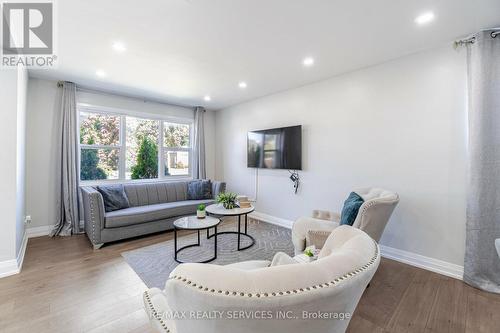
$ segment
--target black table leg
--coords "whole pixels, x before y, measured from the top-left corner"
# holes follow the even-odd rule
[[[214,237],[215,235],[214,240],[214,259],[218,258],[217,257],[217,226],[214,227],[215,231],[214,229],[215,232]],[[207,232],[208,234],[208,230],[207,228]]]
[[[177,260],[177,230],[174,226],[174,258],[176,262]]]
[[[246,236],[247,232],[247,225],[248,223],[247,214],[245,214],[245,232],[244,232]]]
[[[197,237],[198,241],[197,244],[200,245],[200,230],[198,230],[197,233]]]
[[[240,250],[240,246],[241,230],[241,215],[238,215],[238,225],[237,242],[237,247],[238,251]]]

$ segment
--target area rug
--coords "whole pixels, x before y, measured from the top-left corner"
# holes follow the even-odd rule
[[[263,222],[253,220],[249,220],[248,233],[255,238],[255,244],[247,250],[237,251],[237,234],[218,235],[218,248],[217,259],[209,263],[211,264],[223,265],[248,260],[271,260],[276,252],[281,251],[293,256],[293,246],[291,238],[291,230],[286,228]],[[148,287],[155,287],[163,289],[170,272],[179,264],[174,260],[174,239],[134,250],[121,253],[125,260]],[[188,248],[179,253],[178,258],[185,261],[200,261],[212,257],[214,252],[214,243],[213,238],[206,240],[206,231],[201,231],[201,246]],[[197,243],[197,233],[189,233],[178,237],[178,247],[190,244]],[[232,219],[223,222],[218,226],[218,231],[236,230],[238,224]],[[242,236],[241,247],[249,244],[247,237]]]

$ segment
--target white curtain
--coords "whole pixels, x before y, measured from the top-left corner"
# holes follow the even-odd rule
[[[204,119],[205,109],[202,107],[195,107],[194,129],[193,164],[193,178],[198,179],[206,179],[205,154],[205,147],[204,124]]]
[[[495,239],[500,238],[500,35],[496,36],[495,31],[486,31],[476,34],[474,42],[468,44],[468,71],[469,125],[469,183],[467,205],[466,249],[464,267],[464,281],[475,287],[488,291],[500,293],[500,261],[495,248]]]
[[[77,121],[76,98],[76,87],[74,83],[64,82],[62,86],[61,113],[60,115],[61,119],[59,136],[60,140],[59,145],[59,156],[58,183],[59,191],[57,224],[52,231],[51,235],[69,236],[72,234],[80,233],[79,208],[79,185],[78,162],[78,134]]]

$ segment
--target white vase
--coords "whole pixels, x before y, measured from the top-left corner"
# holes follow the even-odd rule
[[[202,219],[206,217],[206,211],[204,210],[197,210],[197,218]]]

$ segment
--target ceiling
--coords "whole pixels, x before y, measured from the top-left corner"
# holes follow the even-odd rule
[[[494,0],[301,0],[120,0],[66,0],[57,2],[57,18],[58,68],[48,70],[30,70],[30,76],[71,81],[86,87],[182,105],[202,105],[210,109],[220,109],[262,96],[300,86],[336,75],[383,62],[425,49],[441,46],[461,36],[500,24],[500,0]],[[435,21],[420,27],[414,21],[417,16],[428,11],[435,12]],[[111,45],[120,40],[126,47],[126,52],[116,53]],[[302,60],[308,56],[314,57],[316,63],[310,67],[302,66]],[[238,87],[240,80],[249,84],[245,90]],[[96,75],[97,70],[105,71],[106,77],[101,78]],[[211,102],[203,101],[206,94],[211,96]]]

